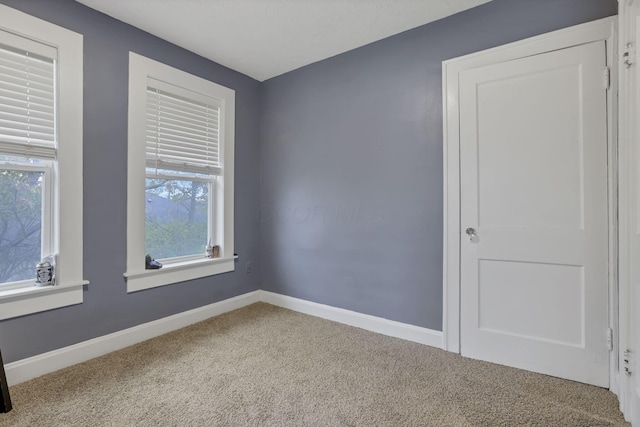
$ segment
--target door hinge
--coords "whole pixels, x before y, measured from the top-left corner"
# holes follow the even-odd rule
[[[631,361],[632,356],[632,352],[630,349],[626,349],[623,354],[624,370],[625,374],[628,375],[632,375],[632,372],[630,368],[632,365],[632,359]]]
[[[605,67],[604,74],[604,78],[603,83],[604,81],[604,87],[607,91],[610,87],[610,82],[611,80],[610,75],[610,71],[609,67]]]
[[[607,330],[607,334],[606,338],[607,346],[608,350],[611,351],[613,350],[613,332],[612,328],[608,328]]]
[[[630,68],[635,62],[635,51],[634,47],[632,43],[627,43],[627,44],[623,53],[622,58],[623,63],[626,68]]]

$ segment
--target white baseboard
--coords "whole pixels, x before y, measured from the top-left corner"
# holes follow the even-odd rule
[[[267,303],[299,312],[349,325],[385,335],[419,343],[442,349],[443,345],[443,336],[442,332],[360,313],[278,294],[266,291],[260,290],[260,300]]]
[[[371,331],[443,349],[443,337],[442,332],[329,306],[265,291],[258,290],[212,304],[153,321],[66,347],[4,365],[9,385],[15,385],[29,380],[141,342],[216,316],[260,301],[277,306]]]
[[[4,365],[9,385],[14,385],[91,359],[138,343],[210,318],[260,301],[260,291],[254,291],[242,295],[140,325],[49,352]]]

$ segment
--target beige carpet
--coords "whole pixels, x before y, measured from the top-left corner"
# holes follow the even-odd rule
[[[604,389],[460,357],[443,351],[259,303],[70,368],[12,387],[13,412],[0,416],[0,426],[389,426],[598,426],[625,425],[615,395]]]

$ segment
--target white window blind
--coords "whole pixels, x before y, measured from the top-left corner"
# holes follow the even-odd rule
[[[215,105],[187,98],[149,85],[147,89],[146,128],[146,166],[158,170],[169,170],[211,175],[217,175],[221,174],[220,153],[220,107]]]
[[[47,159],[54,159],[56,155],[55,100],[55,60],[26,50],[10,47],[0,44],[0,154],[14,156]]]

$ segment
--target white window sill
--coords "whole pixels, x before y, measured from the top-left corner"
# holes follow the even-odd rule
[[[53,286],[45,286],[41,287],[31,286],[3,290],[0,287],[0,320],[4,320],[25,315],[83,303],[83,286],[89,284],[88,280],[77,284]]]
[[[124,274],[127,282],[127,292],[129,293],[181,282],[203,277],[234,271],[235,267],[234,262],[234,257],[228,257],[226,258],[202,259],[166,264],[160,269],[154,270],[145,270],[133,272],[128,272]]]

